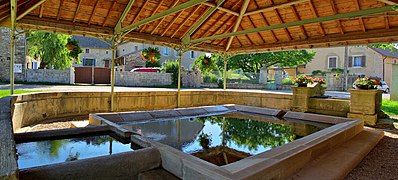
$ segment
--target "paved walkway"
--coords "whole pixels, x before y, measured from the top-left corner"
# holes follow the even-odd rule
[[[36,85],[16,84],[14,89],[35,90],[40,90],[54,92],[111,92],[111,86],[107,85]],[[175,88],[161,88],[139,87],[115,87],[115,91],[118,92],[142,91],[163,91],[178,90]],[[264,92],[275,93],[286,94],[290,94],[293,92],[290,90],[260,90],[238,89],[227,89],[230,90],[248,92],[259,92],[266,93]],[[326,95],[331,96],[331,98],[340,99],[349,99],[351,95],[347,92],[330,91],[326,91]],[[184,88],[183,90],[218,90],[220,89],[198,88]],[[3,90],[9,89],[9,84],[0,84],[0,89]],[[383,98],[390,98],[389,94],[383,94]]]

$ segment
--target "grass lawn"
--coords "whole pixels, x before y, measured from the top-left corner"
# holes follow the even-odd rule
[[[398,116],[398,101],[395,101],[387,99],[383,99],[382,104],[382,109],[387,115],[392,116]]]
[[[14,94],[21,94],[35,92],[43,92],[39,90],[16,90],[15,89]],[[10,90],[0,90],[0,98],[7,96],[11,95],[10,94]]]

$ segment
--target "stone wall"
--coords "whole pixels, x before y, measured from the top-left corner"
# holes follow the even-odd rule
[[[134,52],[126,55],[124,56],[125,60],[125,67],[124,71],[130,72],[133,68],[138,67],[145,67],[146,65],[146,61],[142,58],[141,53],[141,51],[137,51],[139,52]]]
[[[9,81],[10,79],[10,65],[11,59],[10,52],[11,30],[12,29],[6,28],[0,28],[0,81]],[[20,35],[16,36],[15,43],[15,64],[18,65],[22,65],[22,72],[16,73],[14,73],[14,77],[15,81],[25,81],[26,58],[25,53],[25,35],[26,34],[22,33]]]
[[[172,84],[172,74],[170,73],[164,73],[144,72],[121,72],[117,71],[116,73],[115,71],[115,85],[120,86],[127,86],[140,87],[161,86],[167,86]]]
[[[202,74],[198,71],[182,71],[182,75],[181,73],[182,79],[182,85],[186,87],[190,87],[197,88],[201,87],[202,81]]]
[[[42,69],[27,69],[26,72],[27,76],[26,81],[29,82],[46,82],[64,84],[74,84],[74,73],[73,69],[62,70]]]

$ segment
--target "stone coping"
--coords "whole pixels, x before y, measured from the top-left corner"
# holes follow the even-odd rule
[[[162,159],[162,167],[170,172],[179,178],[200,179],[280,179],[287,178],[305,166],[314,159],[323,154],[333,147],[349,140],[358,134],[363,131],[363,121],[359,121],[346,118],[335,117],[315,114],[292,112],[285,113],[281,110],[235,105],[226,105],[224,106],[211,106],[177,109],[162,111],[158,111],[114,113],[118,115],[140,116],[147,113],[156,120],[167,117],[168,118],[199,115],[202,112],[209,112],[209,109],[221,110],[214,112],[225,113],[232,111],[236,113],[248,113],[252,116],[256,116],[260,119],[265,117],[269,121],[280,121],[275,116],[283,114],[283,118],[289,121],[300,121],[314,123],[328,124],[331,126],[322,130],[292,142],[267,151],[224,166],[217,166],[188,154],[186,154],[167,145],[152,141],[142,136],[136,135],[131,136],[132,141],[144,147],[156,147],[160,151]],[[142,122],[139,117],[127,120],[130,122]],[[90,117],[101,116],[108,116],[113,113],[90,115]],[[116,122],[113,125],[121,126],[125,123]],[[152,112],[160,113],[164,115],[153,116]],[[275,120],[268,119],[273,116]]]

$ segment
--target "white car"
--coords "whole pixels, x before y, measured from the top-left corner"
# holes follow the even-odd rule
[[[390,92],[389,86],[383,81],[381,81],[381,84],[378,88],[378,90],[383,90],[383,92],[388,93]]]

